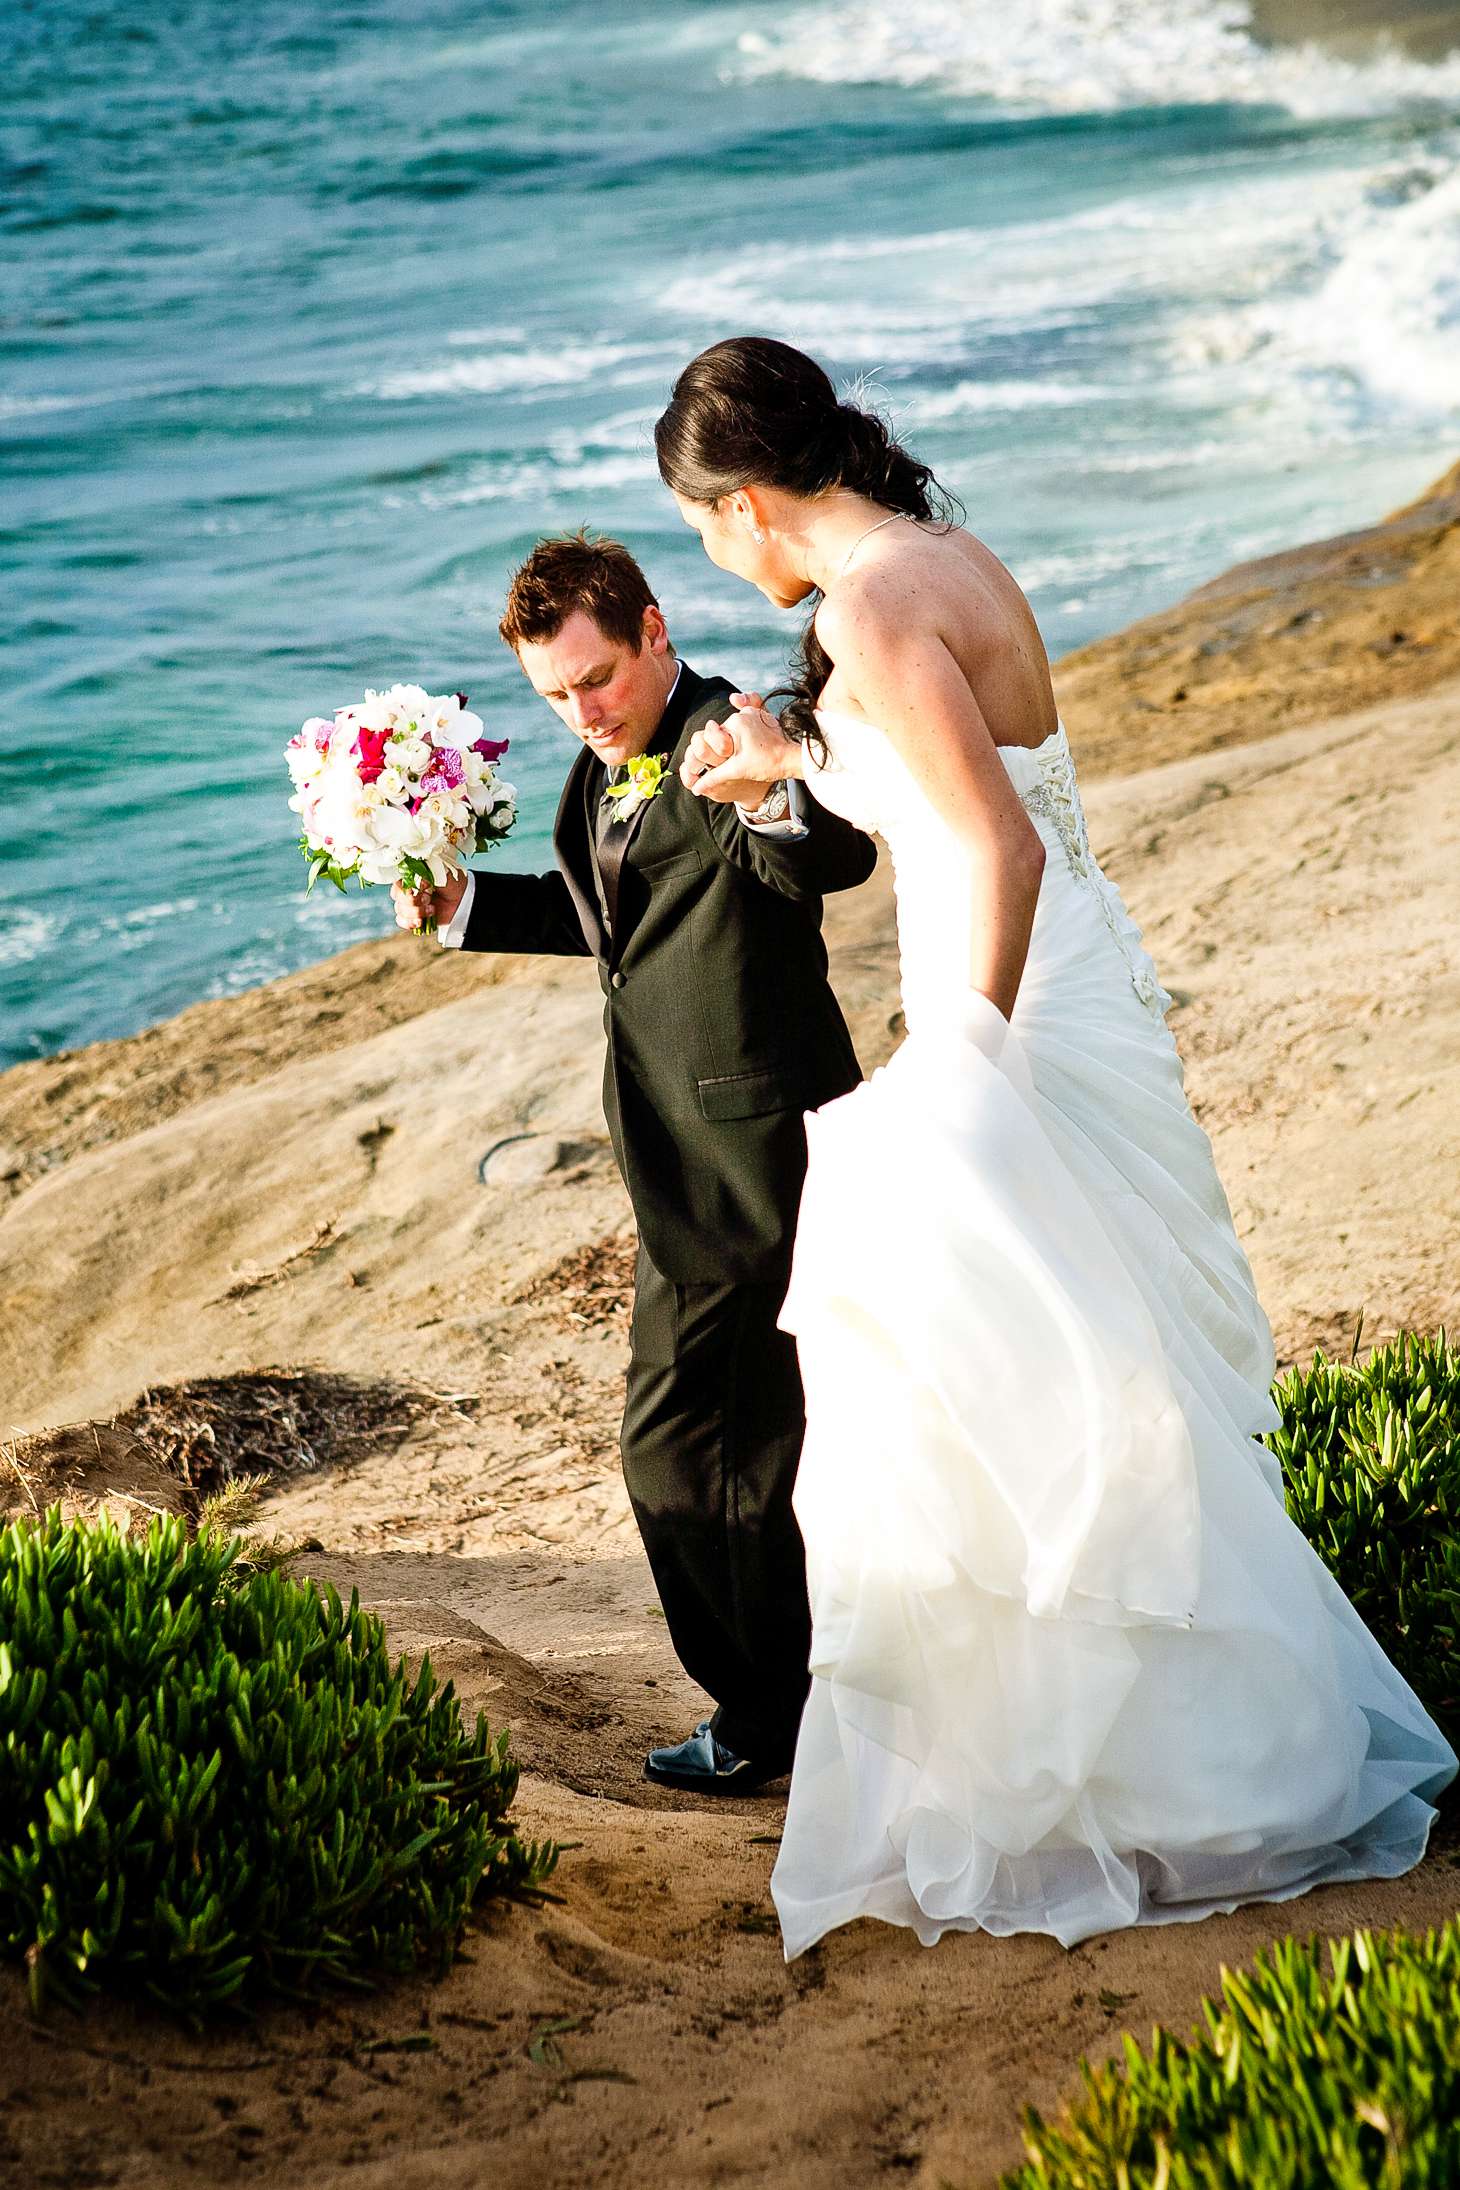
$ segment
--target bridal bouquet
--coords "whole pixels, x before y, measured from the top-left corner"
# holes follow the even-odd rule
[[[481,719],[467,708],[465,693],[433,697],[416,685],[398,684],[383,692],[367,691],[363,702],[306,721],[285,750],[295,792],[288,804],[301,818],[300,850],[310,862],[309,889],[322,877],[342,888],[353,875],[364,885],[399,882],[408,889],[442,884],[464,865],[464,855],[503,839],[516,820],[516,792],[496,771],[509,742],[485,737]]]

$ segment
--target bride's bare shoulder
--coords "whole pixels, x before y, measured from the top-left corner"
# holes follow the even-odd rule
[[[1007,570],[981,541],[961,527],[920,525],[895,528],[882,552],[850,572],[826,593],[813,618],[818,639],[835,658],[840,646],[885,642],[900,648],[923,639],[958,633],[959,650],[996,642],[1007,627],[1011,589],[1020,602],[1024,599]]]
[[[970,694],[995,745],[1037,745],[1057,726],[1047,653],[1032,608],[1016,581],[990,549],[962,528],[915,533],[908,527],[909,540],[851,573],[829,591],[816,616],[816,635],[835,668],[826,690],[840,695],[836,702],[881,723],[911,690],[956,694],[961,686]]]

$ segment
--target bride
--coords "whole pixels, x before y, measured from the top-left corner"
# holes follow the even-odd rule
[[[818,800],[888,843],[896,890],[906,1040],[870,1082],[808,1117],[810,1162],[782,1326],[797,1335],[809,1423],[794,1503],[806,1545],[813,1619],[812,1675],[773,1888],[788,1958],[860,1914],[910,1926],[926,1944],[948,1930],[1045,1931],[1068,1945],[1114,1926],[1193,1919],[1243,1902],[1288,1899],[1321,1882],[1401,1874],[1418,1860],[1456,1756],[1284,1511],[1278,1467],[1259,1437],[1274,1426],[1272,1339],[1163,1015],[1169,1000],[1118,893],[1097,865],[1030,605],[991,551],[948,519],[931,474],[796,349],[758,337],[718,342],[686,367],[655,430],[660,473],[711,559],[784,607],[820,596],[780,724],[755,697],[689,749],[682,776],[695,795],[759,805],[770,782],[799,777]]]

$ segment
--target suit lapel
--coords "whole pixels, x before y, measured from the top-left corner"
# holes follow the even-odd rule
[[[687,665],[681,665],[679,677],[647,752],[665,760],[661,786],[652,798],[641,802],[624,823],[611,828],[598,843],[599,869],[608,911],[614,963],[621,959],[632,936],[631,898],[620,910],[620,886],[625,867],[633,863],[629,855],[641,829],[647,825],[651,838],[667,838],[683,820],[678,801],[685,795],[675,772],[690,739],[689,725],[709,690]]]
[[[628,937],[622,933],[609,934],[599,893],[599,882],[613,920],[618,878],[630,848],[647,817],[663,803],[686,795],[676,773],[689,743],[691,720],[713,690],[685,662],[649,750],[666,756],[663,787],[654,799],[642,802],[616,837],[611,874],[601,871],[596,850],[596,814],[606,775],[602,765],[586,747],[579,752],[566,780],[555,823],[553,840],[558,862],[592,952],[606,962],[621,956]],[[658,830],[672,825],[673,818],[667,805],[655,824]]]
[[[586,747],[579,752],[565,782],[554,825],[553,840],[555,854],[590,949],[600,960],[610,956],[610,942],[595,886],[595,859],[592,830],[597,777],[602,773],[601,765]]]
[[[681,667],[678,681],[650,747],[650,752],[666,756],[662,787],[654,799],[643,802],[631,816],[616,846],[619,867],[627,860],[629,849],[648,815],[665,797],[682,788],[677,781],[677,770],[689,741],[688,719],[694,712],[705,690],[703,682],[685,662]]]

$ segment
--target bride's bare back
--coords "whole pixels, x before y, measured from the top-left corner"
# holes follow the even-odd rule
[[[839,623],[852,619],[870,629],[895,629],[903,638],[915,632],[940,642],[958,666],[996,745],[1034,747],[1054,733],[1058,720],[1047,655],[1030,605],[1012,575],[986,545],[965,529],[908,519],[880,526],[851,557],[849,569],[827,591]],[[835,667],[819,698],[820,706],[868,719]]]

